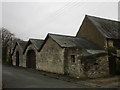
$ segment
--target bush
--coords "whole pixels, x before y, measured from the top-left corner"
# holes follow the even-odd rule
[[[112,53],[116,54],[117,53],[117,49],[114,47],[108,47],[107,49],[108,53]]]

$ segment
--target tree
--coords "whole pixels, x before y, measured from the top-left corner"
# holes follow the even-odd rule
[[[2,36],[1,31],[2,29],[0,27],[0,63],[2,60]]]
[[[14,41],[15,35],[5,28],[2,28],[1,32],[2,34],[2,61],[5,62],[10,60],[11,56],[12,43],[13,39]]]

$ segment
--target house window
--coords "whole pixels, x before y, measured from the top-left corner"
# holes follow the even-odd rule
[[[74,64],[75,62],[75,55],[71,55],[71,60]]]

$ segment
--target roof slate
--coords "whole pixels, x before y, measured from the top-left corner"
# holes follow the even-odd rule
[[[119,21],[115,21],[101,18],[92,16],[86,15],[87,18],[92,21],[92,22],[98,29],[106,38],[119,39],[120,39],[120,22]]]
[[[37,49],[39,49],[43,43],[44,41],[45,40],[37,39],[31,39],[29,40],[33,43],[31,44],[34,44]]]
[[[92,42],[87,40],[84,38],[79,38],[72,36],[59,35],[53,34],[49,34],[50,38],[51,36],[53,40],[54,39],[61,47],[80,47],[84,49],[96,50],[100,50],[103,48],[101,48]]]
[[[18,42],[22,49],[23,50],[24,50],[27,43],[27,41],[20,41]]]
[[[23,52],[27,43],[27,41],[17,41],[13,43],[12,48],[12,54],[13,54],[17,44],[18,45],[21,47],[22,51]]]

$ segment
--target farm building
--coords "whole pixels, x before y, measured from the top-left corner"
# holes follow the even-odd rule
[[[64,74],[72,77],[79,78],[92,78],[105,77],[110,75],[111,74],[115,75],[116,63],[116,58],[120,57],[120,32],[119,34],[120,29],[118,24],[120,24],[120,22],[101,18],[86,15],[80,28],[76,36],[70,36],[54,34],[50,34],[50,33],[46,36],[45,40],[37,39],[31,39],[27,42],[22,41],[15,44],[12,55],[13,65],[31,68],[48,72],[60,74]]]
[[[91,16],[86,15],[81,26],[80,27],[80,28],[76,36],[76,37],[80,38],[78,37],[83,37],[93,42],[99,46],[109,51],[110,52],[109,55],[110,55],[109,58],[109,63],[110,65],[109,64],[110,72],[111,74],[115,74],[116,63],[114,59],[115,59],[116,56],[116,58],[120,57],[120,29],[119,25],[120,27],[120,23],[119,21],[115,21],[101,18],[97,17]]]
[[[94,74],[94,78],[99,77],[103,77],[101,75],[102,72],[102,75],[107,76],[108,74],[109,69],[108,66],[107,55],[106,55],[104,50],[92,42],[87,40],[84,38],[78,38],[71,36],[60,35],[52,34],[48,34],[46,38],[39,51],[39,58],[37,62],[37,69],[49,72],[61,74],[66,74],[73,77],[91,77],[92,79],[92,75],[87,75],[91,70]],[[81,60],[85,58],[82,58],[87,56],[90,56],[93,58],[93,61],[89,61],[89,62],[87,65],[85,62],[88,60],[83,60],[85,61]],[[87,69],[88,73],[85,73],[85,67],[89,66],[88,65],[92,67],[92,68]],[[100,53],[104,53],[105,54],[98,55]],[[96,67],[96,66],[98,67],[94,70],[92,69]],[[93,65],[96,63],[97,63],[97,65]],[[92,55],[93,55],[96,57],[91,56]],[[95,76],[95,74],[97,74],[96,77]],[[93,54],[97,54],[95,55]],[[97,58],[96,56],[98,56]],[[83,63],[81,63],[82,61]],[[86,65],[88,66],[85,66]]]
[[[26,63],[25,65],[25,61],[23,57],[23,52],[25,48],[25,45],[28,43],[25,41],[19,41],[15,43],[12,53],[12,63],[14,66],[18,66],[25,67]]]
[[[83,37],[91,41],[92,41],[98,45],[104,48],[110,47],[111,46],[120,47],[119,44],[116,44],[119,42],[120,38],[120,31],[119,33],[120,28],[120,26],[119,28],[120,23],[119,21],[115,21],[101,18],[90,16],[86,15],[82,24],[80,27],[80,28],[76,36],[77,37]]]

